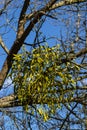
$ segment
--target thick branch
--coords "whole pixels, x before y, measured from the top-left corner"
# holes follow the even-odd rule
[[[0,108],[11,107],[12,107],[13,101],[14,103],[15,96],[13,95],[11,95],[6,97],[0,98]]]
[[[18,25],[17,38],[20,38],[24,32],[24,26],[26,22],[25,17],[26,12],[30,2],[30,0],[25,0],[24,3],[21,13],[19,18]]]
[[[20,102],[15,98],[17,97],[13,95],[15,94],[7,96],[6,97],[0,98],[0,108],[14,107],[21,106],[25,105],[25,102],[24,104]],[[29,105],[36,104],[48,104],[50,102],[51,104],[51,100],[54,101],[54,105],[56,102],[57,104],[60,103],[64,104],[68,102],[67,101],[63,99],[61,102],[57,97],[51,98],[50,96],[50,99],[43,100],[41,99],[42,100],[38,99],[40,97],[35,98],[37,97],[34,98],[33,96],[33,99],[30,100],[30,98],[28,99],[29,101]],[[82,104],[86,106],[87,105],[87,101],[86,97],[87,95],[86,94],[82,97],[77,97],[70,99],[69,103],[70,102],[76,102]]]
[[[50,9],[51,10],[53,10],[59,7],[69,5],[77,3],[86,2],[87,2],[87,0],[64,0],[60,1],[54,4]]]

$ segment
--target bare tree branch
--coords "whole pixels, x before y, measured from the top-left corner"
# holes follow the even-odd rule
[[[2,98],[0,98],[0,108],[4,108],[11,107],[22,106],[26,104],[24,103],[22,103],[18,101],[17,97],[13,94]],[[75,102],[83,105],[87,105],[87,101],[86,103],[87,100],[86,97],[87,95],[86,94],[84,95],[81,97],[82,96],[76,97],[72,97],[72,99],[70,99],[69,104],[71,102]],[[38,99],[35,98],[37,97],[33,97],[33,99],[31,99],[30,103],[29,101],[29,105],[33,106],[31,105],[33,104],[39,104],[44,103],[42,104],[47,104],[46,100],[45,102],[44,100],[43,102],[38,100]],[[54,100],[54,103],[57,103],[55,102],[60,103],[65,103],[63,104],[67,103],[67,101],[63,99],[62,101],[61,101],[56,98],[52,99],[54,98],[50,98],[49,100]]]
[[[4,11],[5,11],[7,7],[12,1],[13,0],[7,0],[9,1],[5,1],[4,6],[1,10],[0,8],[0,15],[2,15]]]
[[[61,1],[60,1],[54,4],[50,9],[51,10],[55,9],[59,7],[69,5],[82,2],[86,2],[86,0],[63,0]]]
[[[9,51],[3,41],[0,35],[0,44],[1,46],[8,55],[9,53]]]

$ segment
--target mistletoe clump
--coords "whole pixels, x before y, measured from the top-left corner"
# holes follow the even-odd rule
[[[62,63],[62,59],[66,57],[65,55],[60,49],[59,45],[57,45],[53,47],[45,46],[40,46],[34,49],[33,49],[31,53],[25,50],[20,54],[16,54],[13,59],[14,61],[12,66],[11,75],[12,80],[14,84],[15,90],[15,94],[17,95],[18,99],[18,100],[22,102],[26,109],[28,109],[28,107],[25,107],[31,104],[40,104],[42,105],[47,104],[51,112],[55,111],[56,109],[57,108],[61,106],[61,104],[65,103],[70,102],[73,96],[73,91],[71,91],[75,89],[75,80],[72,74],[73,73],[78,69],[78,67],[72,63],[68,62]],[[39,111],[38,109],[39,114],[43,113],[40,108]],[[46,113],[45,119],[48,118],[46,111],[45,113]]]

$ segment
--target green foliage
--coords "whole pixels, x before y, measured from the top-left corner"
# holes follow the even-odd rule
[[[14,60],[12,67],[11,74],[10,73],[15,89],[15,93],[18,97],[19,101],[20,101],[24,104],[23,105],[27,112],[28,110],[28,104],[39,104],[43,106],[45,105],[46,103],[49,109],[50,113],[54,113],[56,109],[61,107],[62,104],[66,102],[67,103],[71,101],[73,96],[73,91],[71,91],[75,89],[75,81],[72,74],[77,69],[79,69],[74,64],[69,62],[65,63],[62,63],[61,60],[62,59],[65,57],[66,57],[62,51],[60,50],[59,45],[58,45],[51,48],[47,46],[41,46],[37,48],[33,49],[34,50],[30,53],[25,50],[20,54],[14,55],[13,61]],[[44,120],[46,121],[48,118],[48,112],[44,111],[41,106],[41,108],[38,109],[38,113],[43,116]]]

